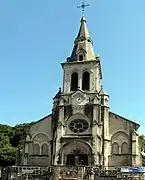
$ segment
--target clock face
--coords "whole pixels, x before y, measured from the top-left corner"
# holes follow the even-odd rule
[[[77,105],[81,104],[84,100],[85,99],[82,95],[82,94],[79,93],[75,95],[72,99],[72,104]]]
[[[77,100],[79,102],[81,102],[82,98],[80,97],[78,97]]]
[[[86,100],[85,96],[82,92],[78,91],[73,94],[72,95],[71,99],[72,97],[72,105],[84,105],[85,104],[85,100]]]

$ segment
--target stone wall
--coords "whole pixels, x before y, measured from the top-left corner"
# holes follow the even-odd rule
[[[133,135],[137,128],[137,124],[134,123],[122,117],[110,112],[109,126],[110,132],[110,137],[111,141],[110,146],[110,150],[111,154],[109,156],[109,166],[135,166],[141,163],[136,161],[135,162],[135,163],[132,162],[132,158],[134,150],[139,148],[136,140],[135,142],[135,146],[133,146],[134,140],[132,139],[132,135]],[[136,153],[135,156],[137,159],[138,154]],[[132,148],[135,147],[135,149]],[[135,136],[136,138],[136,135]]]

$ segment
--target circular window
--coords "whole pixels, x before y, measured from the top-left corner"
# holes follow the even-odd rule
[[[88,129],[89,125],[87,121],[85,120],[79,119],[78,119],[71,121],[71,123],[69,124],[69,128],[72,132],[77,133],[82,133]]]

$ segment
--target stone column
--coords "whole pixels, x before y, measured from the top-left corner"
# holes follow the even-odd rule
[[[109,109],[105,107],[104,112],[104,165],[107,169],[108,166],[108,162],[109,150]]]
[[[138,143],[139,140],[138,139],[139,135],[134,131],[132,134],[132,166],[140,166],[141,164],[141,162],[139,150],[139,141]]]
[[[63,92],[65,93],[69,93],[70,92],[71,80],[71,74],[69,73],[70,71],[68,67],[66,66],[68,65],[64,66],[64,71],[63,84]]]
[[[28,161],[29,147],[29,142],[26,142],[25,145],[24,158],[23,165],[28,165]]]
[[[63,135],[64,132],[63,131],[64,126],[63,128],[64,114],[64,107],[62,106],[59,111],[59,116],[56,132],[56,141],[55,152],[55,156],[54,165],[57,165],[59,160],[60,160],[59,153],[59,149],[60,151],[61,145],[60,140]],[[61,101],[60,104],[61,106]]]
[[[61,179],[60,171],[60,167],[55,167],[53,177],[54,180],[58,180]]]
[[[109,149],[110,140],[109,133],[109,96],[107,94],[103,93],[101,96],[102,101],[100,102],[102,102],[101,107],[102,105],[101,112],[102,116],[103,128],[103,153],[104,153],[103,156],[103,164],[104,168],[107,168],[108,167],[108,163]]]
[[[94,162],[93,162],[96,166],[98,164],[97,155],[98,150],[96,149],[98,148],[97,145],[97,105],[94,105],[93,110],[93,115],[92,130],[92,138],[93,136],[92,143],[92,151],[94,156],[93,159],[94,157]]]
[[[75,156],[75,165],[79,165],[79,156]]]
[[[81,89],[82,89],[82,73],[79,73],[78,76],[78,88]]]
[[[61,154],[61,165],[63,165],[64,161],[64,156],[65,155]]]

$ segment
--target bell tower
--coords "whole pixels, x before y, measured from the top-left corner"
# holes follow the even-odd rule
[[[93,43],[88,30],[85,17],[83,16],[81,20],[81,24],[79,32],[77,37],[74,42],[74,45],[71,56],[67,58],[67,62],[63,63],[62,62],[62,66],[64,71],[63,91],[65,93],[69,93],[78,89],[88,92],[94,93],[100,91],[100,81],[102,77],[101,69],[100,60],[99,56],[95,56],[95,54],[93,48]]]
[[[53,108],[52,112],[53,116],[53,130],[54,134],[53,149],[53,164],[72,165],[78,165],[80,164],[89,165],[108,166],[109,144],[109,97],[101,86],[101,82],[102,76],[101,68],[100,57],[95,55],[93,47],[93,43],[88,30],[85,17],[83,16],[81,19],[81,23],[79,32],[74,42],[74,46],[70,57],[67,58],[66,62],[62,63],[63,73],[63,87],[54,98]]]

